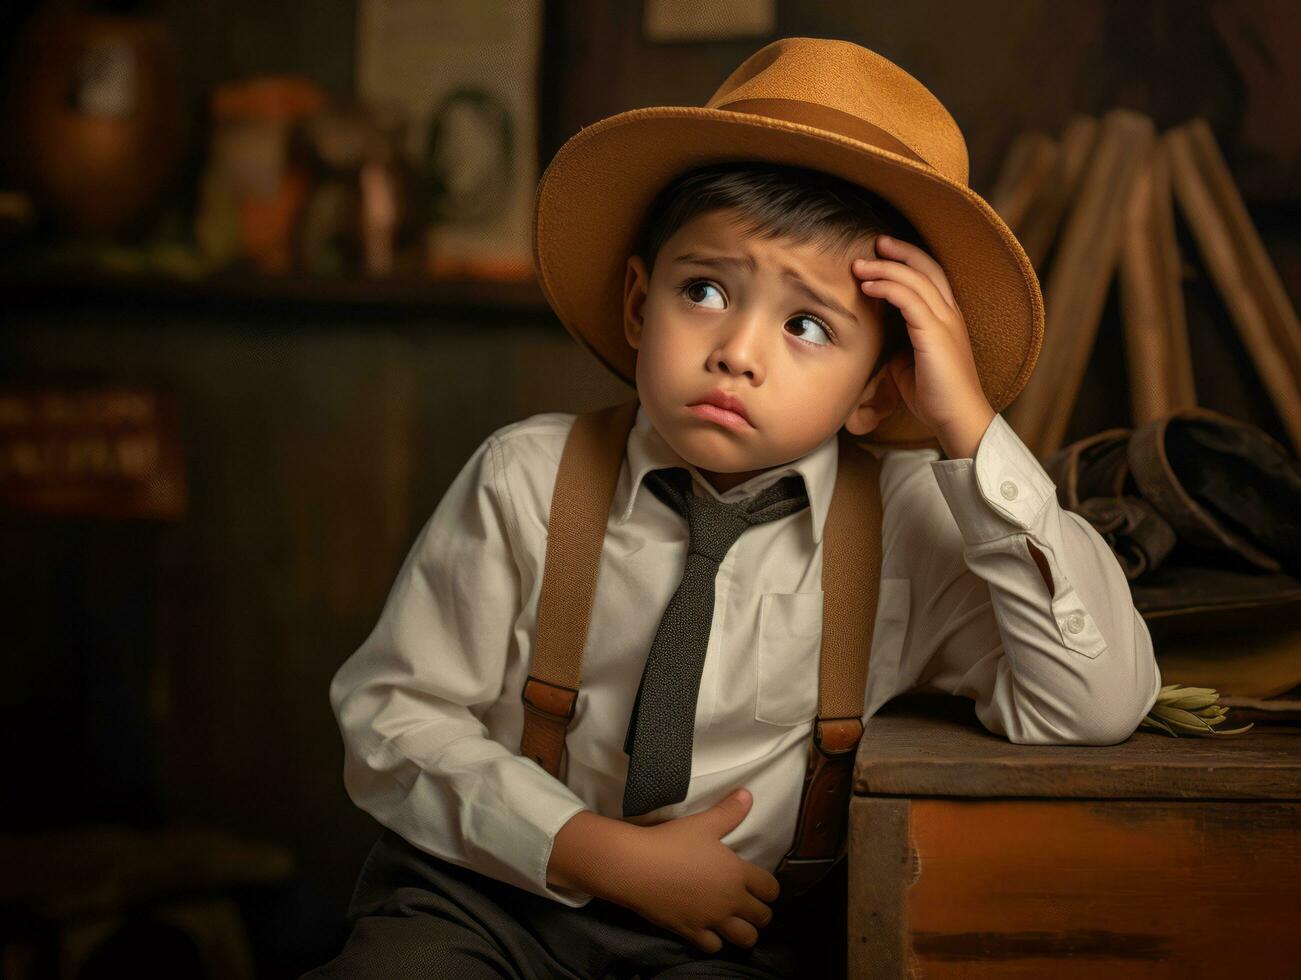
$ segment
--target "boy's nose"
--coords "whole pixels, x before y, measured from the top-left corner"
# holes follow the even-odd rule
[[[761,332],[758,324],[753,321],[757,318],[752,318],[728,329],[710,355],[709,369],[733,375],[748,377],[754,384],[763,381],[763,361]]]

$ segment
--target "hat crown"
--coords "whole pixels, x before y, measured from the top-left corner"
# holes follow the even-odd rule
[[[968,151],[960,128],[945,107],[921,82],[887,59],[853,42],[833,39],[790,37],[776,40],[751,55],[728,76],[705,105],[709,108],[768,115],[833,131],[918,160],[960,184],[968,183]]]
[[[925,86],[886,59],[854,43],[830,39],[782,38],[767,44],[731,72],[706,105],[648,106],[627,110],[585,126],[558,150],[539,180],[534,218],[534,258],[540,286],[561,322],[592,354],[631,386],[636,384],[638,351],[628,343],[624,325],[628,264],[654,198],[677,177],[699,167],[731,162],[764,162],[825,172],[875,193],[899,211],[946,273],[968,329],[982,387],[995,411],[1001,411],[1027,383],[1044,337],[1044,308],[1035,269],[1011,229],[991,206],[969,187],[967,147],[955,120]],[[902,405],[866,437],[867,443],[896,447],[938,446],[934,433]]]

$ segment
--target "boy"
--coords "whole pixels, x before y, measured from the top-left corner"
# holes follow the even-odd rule
[[[949,115],[917,81],[886,60],[850,42],[788,37],[743,62],[704,108],[637,109],[585,129],[559,152],[540,184],[534,246],[544,290],[566,327],[612,369],[636,384],[639,407],[608,519],[579,692],[559,780],[518,751],[556,469],[575,416],[542,413],[491,433],[456,478],[408,555],[374,631],[337,674],[330,695],[347,746],[345,780],[352,798],[387,828],[361,872],[348,947],[315,976],[806,976],[843,968],[843,898],[833,877],[788,905],[772,872],[791,841],[818,692],[822,540],[842,425],[881,458],[882,564],[864,720],[896,694],[921,687],[970,697],[984,726],[1016,742],[1106,744],[1129,737],[1161,687],[1148,635],[1114,555],[1087,522],[1059,508],[1053,483],[998,413],[1026,382],[1042,336],[1042,307],[1033,271],[1009,230],[966,185],[966,148]],[[731,513],[760,500],[769,510],[716,551],[712,603],[686,627],[671,615],[698,551],[694,508]],[[686,722],[640,717],[656,651],[707,643],[701,672],[680,682]],[[639,782],[640,741],[656,728],[687,736],[685,752],[652,763],[690,779],[676,790]]]

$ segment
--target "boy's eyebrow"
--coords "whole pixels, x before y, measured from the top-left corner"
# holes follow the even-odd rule
[[[802,280],[795,271],[789,268],[783,268],[781,272],[782,278],[789,280],[812,301],[837,313],[857,325],[859,322],[854,314],[833,299],[817,293]],[[719,267],[746,267],[752,274],[756,269],[756,264],[752,256],[736,257],[725,256],[709,257],[687,251],[673,260],[677,263],[691,263],[701,265]]]

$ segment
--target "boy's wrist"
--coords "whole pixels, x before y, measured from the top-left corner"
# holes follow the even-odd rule
[[[582,810],[569,819],[555,836],[546,876],[549,885],[575,890],[611,901],[617,900],[617,885],[624,880],[620,851],[631,843],[639,828],[635,825],[600,815],[590,810]]]
[[[937,438],[947,459],[962,459],[973,458],[985,433],[996,414],[987,402],[976,407],[958,422],[937,432]]]

